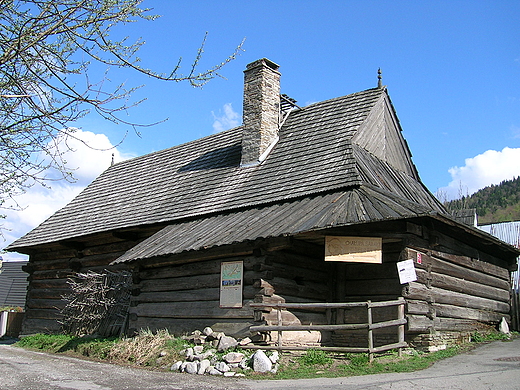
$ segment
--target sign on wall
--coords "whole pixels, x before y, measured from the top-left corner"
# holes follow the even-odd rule
[[[382,263],[382,237],[356,237],[334,236],[325,236],[325,260],[328,261],[354,262],[363,263]]]
[[[410,260],[400,261],[402,262],[397,262],[397,266],[400,283],[403,284],[415,281],[417,280],[417,276],[416,273],[413,259],[408,259]]]
[[[220,308],[240,308],[243,306],[242,302],[243,280],[243,261],[236,261],[234,262],[222,262],[221,265],[220,292]]]

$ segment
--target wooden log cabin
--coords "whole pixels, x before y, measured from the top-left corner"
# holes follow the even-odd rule
[[[406,298],[406,337],[411,343],[474,331],[509,318],[510,273],[519,251],[486,233],[455,221],[421,182],[386,87],[379,80],[378,87],[302,107],[280,92],[279,66],[265,58],[249,64],[245,70],[243,125],[182,145],[112,165],[69,204],[6,249],[29,254],[29,281],[23,334],[59,331],[60,297],[68,290],[66,279],[81,270],[125,269],[133,272],[133,286],[128,325],[129,333],[141,328],[168,329],[178,334],[207,326],[234,335],[248,335],[250,325],[276,322],[274,311],[252,309],[251,302],[340,302],[379,301]],[[358,321],[363,314],[347,309],[333,311],[283,310],[283,324],[338,324]],[[342,261],[326,261],[326,241],[331,237],[345,239],[377,239],[376,262],[365,262],[363,252],[345,252]],[[295,339],[311,343],[355,344],[360,342],[355,332],[301,333]],[[417,279],[401,284],[397,263],[412,259]],[[383,332],[378,336],[382,340],[391,336]]]

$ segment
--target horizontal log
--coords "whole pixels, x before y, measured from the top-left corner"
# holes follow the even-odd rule
[[[407,258],[414,259],[416,268],[427,269],[437,273],[449,275],[458,278],[506,290],[510,289],[509,279],[505,280],[496,276],[487,274],[475,269],[471,269],[465,266],[460,265],[435,257],[422,253],[422,264],[417,264],[417,251],[407,248],[406,253]]]
[[[489,275],[498,277],[504,280],[509,281],[509,272],[506,268],[498,266],[497,265],[482,261],[465,256],[459,256],[445,253],[437,251],[432,251],[432,255],[441,259],[446,260],[459,265],[475,270],[480,271]]]
[[[74,258],[77,254],[76,250],[62,247],[62,248],[58,250],[54,249],[49,251],[41,250],[35,253],[30,255],[30,261],[35,263],[36,267],[40,265],[36,263],[49,263],[41,269],[49,268],[60,262],[64,262],[68,263],[69,259]],[[60,268],[62,266],[57,266]]]
[[[271,325],[267,325],[251,326],[250,330],[253,332],[278,331],[330,331],[345,330],[364,329],[368,329],[368,324],[343,324],[339,325],[289,325],[285,326]]]
[[[427,271],[420,269],[416,269],[417,281],[424,284],[430,284],[431,286],[440,288],[451,291],[463,293],[480,297],[487,298],[504,302],[509,302],[510,296],[509,290],[505,290],[494,287],[488,286],[474,282],[464,280],[450,276],[441,274],[434,272],[428,273]]]
[[[219,308],[219,301],[208,301],[204,302],[177,302],[155,303],[142,303],[135,307],[130,308],[130,313],[134,313],[138,316],[151,317],[186,318],[197,318],[201,319],[208,318],[253,318],[253,309],[248,306],[248,302],[244,302],[244,307],[231,309],[227,308]]]
[[[22,329],[20,336],[24,336],[33,335],[38,333],[49,334],[56,334],[60,332],[61,328],[60,324],[56,320],[52,319],[51,320],[38,318],[24,318]]]
[[[31,281],[35,280],[54,279],[66,279],[74,276],[75,272],[69,268],[67,269],[56,269],[41,271],[36,271],[32,273],[30,277]]]
[[[248,256],[246,257],[236,257],[228,259],[222,259],[187,263],[183,264],[174,264],[166,266],[154,268],[147,268],[140,271],[138,275],[141,280],[153,279],[176,278],[178,277],[193,276],[204,274],[219,274],[221,270],[221,263],[229,261],[244,261],[244,270],[253,270],[253,267],[263,259],[252,256]]]
[[[323,253],[323,249],[321,249],[321,253],[319,257],[314,257],[307,252],[305,255],[301,254],[291,253],[286,251],[280,252],[271,252],[266,258],[265,263],[269,265],[282,265],[295,270],[304,270],[304,272],[310,270],[317,270],[325,273],[329,271],[331,266],[330,264],[324,261]]]
[[[218,288],[220,284],[220,274],[205,274],[207,275],[190,276],[175,278],[156,279],[144,280],[140,282],[137,286],[143,292],[158,292],[167,291],[190,290],[209,288]]]
[[[26,307],[26,311],[25,318],[30,319],[42,319],[55,320],[61,318],[62,318],[62,316],[59,310],[55,309],[35,309],[28,307]]]
[[[324,310],[328,308],[336,308],[359,307],[367,307],[367,303],[363,302],[352,302],[350,303],[252,303],[250,306],[254,308],[277,308],[300,309],[309,309],[316,308]]]
[[[49,279],[35,280],[30,283],[29,288],[30,289],[46,289],[50,288],[65,289],[69,286],[67,282],[69,278],[65,278],[61,279]]]
[[[253,326],[249,329],[252,331],[264,332],[265,331],[330,331],[347,330],[370,329],[377,329],[394,326],[402,325],[406,324],[406,319],[397,320],[387,321],[370,325],[368,323],[352,324],[326,325],[290,325],[286,326],[272,325],[267,325]]]
[[[88,246],[81,251],[85,257],[89,256],[99,256],[99,259],[107,260],[115,255],[124,253],[136,245],[137,241],[120,241],[116,242],[110,242],[102,245]],[[107,257],[103,257],[103,255],[108,255]],[[90,260],[86,260],[87,263]],[[95,257],[91,258],[96,259]],[[114,257],[116,258],[120,256]]]
[[[88,266],[82,267],[80,271],[82,273],[86,273],[90,271],[98,273],[103,273],[107,270],[111,272],[126,271],[130,270],[129,269],[127,264],[119,264],[112,266],[113,265]]]
[[[415,282],[411,282],[403,289],[402,294],[405,298],[419,300],[432,300],[436,303],[450,304],[455,306],[468,307],[483,310],[489,310],[505,314],[509,313],[510,308],[509,304],[502,302],[485,298],[477,297],[466,294],[450,291],[435,287],[428,288],[423,284]]]
[[[194,290],[165,291],[161,292],[143,292],[136,296],[133,300],[137,302],[172,302],[195,301],[204,301],[219,300],[220,294],[220,290],[217,286],[216,288],[206,288]],[[243,299],[254,299],[258,291],[259,290],[250,286],[244,286],[243,291]]]
[[[406,318],[401,318],[403,319],[397,319],[374,323],[368,328],[374,330],[390,327],[393,327],[406,324],[407,322]]]
[[[133,300],[140,303],[153,302],[173,302],[196,301],[205,301],[218,300],[220,295],[220,288],[202,288],[204,289],[174,291],[152,292],[145,292],[140,294]]]
[[[407,315],[408,324],[407,328],[409,332],[413,333],[417,332],[420,333],[427,332],[431,329],[438,331],[474,331],[484,329],[485,325],[474,320],[460,319],[437,317],[433,319],[418,315]]]
[[[410,314],[423,315],[433,317],[437,316],[451,318],[456,318],[474,320],[481,322],[495,324],[500,321],[504,317],[508,322],[510,318],[508,314],[476,309],[445,304],[431,303],[420,301],[410,300],[407,304],[407,313]]]
[[[191,262],[197,262],[209,260],[229,258],[240,256],[247,256],[252,254],[256,249],[262,249],[267,252],[291,248],[292,244],[292,238],[288,237],[278,237],[265,240],[261,240],[253,242],[248,242],[229,245],[225,245],[204,250],[190,251],[174,255],[140,261],[140,265],[144,268],[149,268],[160,267],[173,264],[181,264]]]
[[[371,354],[372,353],[379,353],[393,349],[406,348],[408,347],[408,343],[403,341],[403,342],[394,343],[377,347],[370,349]]]
[[[29,264],[33,272],[42,271],[52,270],[67,269],[69,268],[69,263],[70,257],[66,258],[61,258],[49,260],[32,260],[34,256],[31,256],[31,262]]]
[[[384,295],[347,295],[344,300],[346,302],[361,302],[370,300],[375,302],[382,301],[389,301],[394,300],[401,296],[402,288],[399,290],[400,291],[390,295],[382,294]]]
[[[368,353],[370,349],[361,347],[348,347],[316,346],[308,346],[282,345],[282,347],[271,345],[267,346],[263,345],[254,346],[256,345],[247,345],[241,348],[246,349],[255,349],[270,350],[305,351],[311,348],[315,349],[319,349],[325,351],[333,352],[352,353]]]
[[[449,318],[454,318],[474,320],[481,322],[493,324],[498,324],[503,317],[507,321],[511,320],[509,314],[495,312],[451,305],[434,303],[432,305],[425,302],[416,301],[408,302],[408,308],[407,312],[411,314],[419,314],[430,315]]]
[[[26,302],[27,307],[33,309],[55,309],[62,310],[65,305],[66,304],[64,300],[58,299],[28,299]]]
[[[173,278],[143,280],[136,286],[143,292],[164,291],[193,290],[207,288],[214,288],[220,286],[220,272],[213,274],[203,274]],[[253,285],[256,280],[266,278],[266,272],[245,271],[243,279],[244,286]]]
[[[435,313],[432,303],[421,300],[416,300],[408,299],[406,307],[406,314],[412,314],[430,316],[434,317]]]
[[[46,288],[42,289],[32,289],[28,291],[27,295],[27,299],[37,298],[44,299],[61,299],[63,296],[71,293],[71,290],[68,288],[59,289],[61,288]]]
[[[276,277],[280,277],[289,279],[322,283],[326,283],[329,279],[329,273],[324,269],[325,267],[318,268],[316,263],[314,269],[305,268],[293,265],[281,264],[276,262],[272,264],[265,264],[259,263],[254,269],[258,271],[270,271]]]

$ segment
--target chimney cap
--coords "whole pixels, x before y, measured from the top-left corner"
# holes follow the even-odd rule
[[[270,60],[266,58],[262,58],[260,59],[255,61],[251,63],[246,66],[246,70],[248,70],[264,65],[276,71],[277,70],[279,69],[279,65]]]

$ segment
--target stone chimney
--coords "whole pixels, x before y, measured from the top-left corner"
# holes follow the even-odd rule
[[[241,166],[247,167],[260,164],[267,156],[278,140],[280,108],[280,74],[278,71],[279,66],[266,58],[263,58],[247,65],[244,75],[243,121],[242,149]]]

